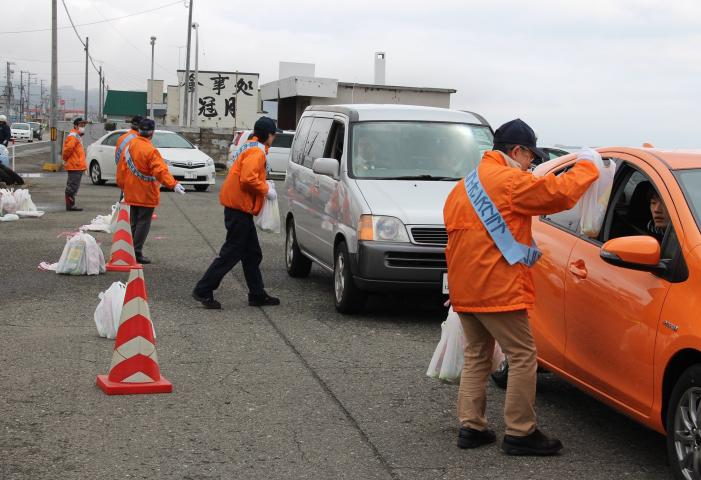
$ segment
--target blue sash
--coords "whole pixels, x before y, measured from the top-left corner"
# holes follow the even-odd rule
[[[132,139],[136,137],[136,134],[131,133],[126,137],[124,139],[120,145],[116,150],[115,155],[115,164],[118,164],[122,153]]]
[[[245,151],[251,148],[255,147],[260,148],[266,157],[266,174],[270,174],[270,167],[267,161],[267,154],[265,153],[265,149],[264,145],[258,142],[247,142],[236,150],[232,155],[231,160],[231,164],[230,168],[234,167],[234,164],[240,155]]]
[[[125,152],[125,157],[126,163],[130,172],[134,175],[141,180],[145,182],[155,182],[158,180],[154,177],[145,175],[137,169],[131,157],[130,151],[128,147]]]
[[[528,267],[532,267],[542,255],[534,240],[530,247],[519,242],[515,239],[497,208],[489,197],[481,183],[476,169],[471,173],[464,180],[467,196],[485,228],[509,265],[520,263]]]

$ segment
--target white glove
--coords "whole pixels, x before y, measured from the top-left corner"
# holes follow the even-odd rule
[[[577,161],[588,161],[594,163],[595,165],[603,163],[600,153],[595,150],[591,148],[586,147],[582,149],[577,153]]]
[[[179,183],[177,183],[174,189],[174,191],[180,194],[185,194],[186,191],[184,187]]]
[[[277,199],[277,193],[274,187],[270,187],[268,192],[266,196],[267,199],[271,201],[273,201]]]

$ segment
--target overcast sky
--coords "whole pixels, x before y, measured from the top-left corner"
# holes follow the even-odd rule
[[[387,51],[387,84],[455,88],[451,107],[481,112],[495,126],[519,116],[534,127],[543,144],[598,145],[639,145],[646,141],[667,148],[701,148],[701,1],[591,0],[472,1],[462,0],[417,1],[361,0],[337,2],[315,0],[250,2],[230,0],[195,0],[193,20],[200,23],[200,70],[259,72],[261,84],[278,79],[278,61],[315,62],[317,75],[346,81],[373,82],[373,52]],[[156,11],[97,25],[77,27],[82,37],[89,36],[92,56],[104,67],[110,88],[144,90],[150,71],[150,36],[156,35],[156,76],[173,85],[179,58],[183,66],[188,22],[184,1]],[[38,73],[40,78],[50,80],[50,31],[18,34],[0,34],[0,76],[4,84],[5,60],[17,62],[13,69]],[[166,0],[65,0],[76,25],[127,15],[174,2]],[[49,0],[3,1],[1,32],[51,27],[51,10]],[[82,88],[84,78],[83,49],[71,28],[59,30],[59,84]],[[59,0],[59,28],[70,24]],[[91,87],[98,84],[91,69]]]

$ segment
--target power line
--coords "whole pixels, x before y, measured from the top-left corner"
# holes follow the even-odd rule
[[[143,50],[137,46],[125,35],[115,26],[110,23],[110,27],[114,30],[133,48],[138,52],[148,57],[148,53]],[[164,71],[171,73],[171,70],[157,62],[154,61],[155,65]],[[93,5],[93,7],[97,13],[101,16],[106,19],[105,15]]]
[[[64,7],[65,11],[78,39],[83,46],[87,53],[87,55],[96,73],[99,73],[99,69],[96,66],[91,55],[90,55],[86,44],[81,38],[73,21],[67,6],[65,0],[61,0]]]
[[[161,6],[127,15],[91,22],[75,25],[72,28],[85,26],[89,26],[119,20],[136,16],[166,8],[177,4],[181,4],[183,0],[177,0],[179,1],[169,3]],[[0,31],[0,34],[14,34],[31,33],[49,31],[53,29],[49,28],[44,28],[28,30],[12,31]],[[62,30],[71,28],[70,26],[66,26],[62,27],[59,27],[58,30]]]

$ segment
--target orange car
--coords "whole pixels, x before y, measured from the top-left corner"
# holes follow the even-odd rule
[[[580,213],[578,205],[572,210],[534,219],[532,232],[544,255],[533,270],[538,300],[531,317],[540,365],[652,429],[667,435],[668,455],[676,477],[682,479],[701,478],[701,307],[701,152],[662,151],[653,148],[598,148],[604,159],[616,162],[616,174],[602,229],[596,239],[579,234]],[[536,167],[535,175],[560,174],[573,165],[576,156],[566,155]]]

